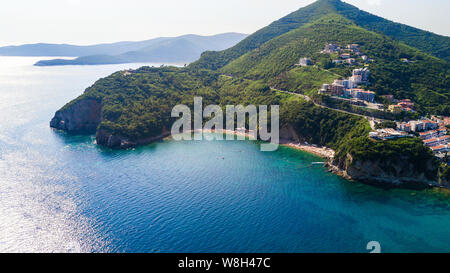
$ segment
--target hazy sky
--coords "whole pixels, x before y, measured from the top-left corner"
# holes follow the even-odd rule
[[[314,0],[160,0],[24,0],[3,1],[0,5],[0,46],[4,45],[43,42],[56,43],[88,44],[129,40],[142,40],[160,36],[176,36],[189,33],[207,35],[229,32],[251,33],[284,16],[314,1]],[[386,18],[440,34],[450,36],[450,0],[344,0],[367,11]]]

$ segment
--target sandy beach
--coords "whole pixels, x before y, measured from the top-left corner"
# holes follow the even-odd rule
[[[237,131],[223,129],[219,129],[207,130],[204,129],[200,130],[192,130],[185,132],[188,133],[202,132],[205,133],[218,133],[234,135],[238,136],[242,136],[248,138],[252,140],[253,140],[257,139],[253,137],[248,131],[244,130],[235,130]]]
[[[314,154],[323,158],[327,159],[331,159],[335,156],[335,151],[331,149],[326,147],[322,147],[314,146],[310,144],[289,142],[290,141],[280,141],[280,145],[281,145],[289,147],[303,151]]]

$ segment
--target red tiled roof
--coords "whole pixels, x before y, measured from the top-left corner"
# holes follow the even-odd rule
[[[425,143],[429,143],[438,141],[438,139],[436,138],[432,138],[430,139],[422,141]]]
[[[446,148],[446,146],[444,145],[440,145],[436,146],[430,148],[433,150],[436,150],[444,148]]]
[[[419,134],[420,136],[424,136],[429,134],[436,133],[436,130],[431,130],[433,131],[421,132]]]

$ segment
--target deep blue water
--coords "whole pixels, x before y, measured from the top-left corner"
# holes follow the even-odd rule
[[[379,241],[383,252],[450,252],[450,196],[432,191],[386,190],[347,181],[327,172],[323,167],[312,167],[311,162],[321,160],[313,155],[282,147],[276,152],[261,152],[257,143],[250,141],[198,141],[186,142],[166,141],[127,151],[119,151],[100,148],[95,145],[93,136],[75,136],[51,130],[48,124],[55,111],[79,94],[97,79],[118,70],[140,65],[41,67],[30,66],[37,58],[0,57],[0,251],[49,251],[140,252],[368,252],[365,247],[369,241]]]

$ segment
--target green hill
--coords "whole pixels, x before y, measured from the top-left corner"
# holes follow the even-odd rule
[[[330,58],[328,54],[318,53],[323,49],[324,45],[331,42],[341,45],[356,43],[360,45],[360,50],[374,60],[370,65],[372,86],[369,87],[379,95],[393,94],[397,98],[408,98],[415,102],[422,113],[429,112],[450,115],[450,92],[449,63],[382,35],[364,29],[338,14],[330,13],[315,21],[272,39],[255,49],[230,62],[219,70],[226,74],[258,80],[263,80],[270,84],[284,87],[294,92],[307,93],[313,90],[317,90],[321,83],[329,83],[340,76],[344,77],[346,71],[337,71],[341,75],[336,75],[323,69],[316,71],[305,71],[305,69],[298,69],[295,65],[301,57],[309,57],[318,64],[322,58]],[[299,85],[285,84],[291,82],[295,82],[294,78],[299,77],[300,72],[304,75],[313,74],[316,78],[310,88]],[[405,63],[400,60],[407,57],[412,63]],[[305,84],[305,78],[301,77],[296,81],[302,80]]]
[[[324,15],[332,13],[338,14],[351,21],[355,24],[368,30],[380,33],[430,54],[450,62],[450,38],[425,31],[402,24],[396,23],[385,19],[360,10],[356,7],[343,2],[339,0],[319,0],[308,6],[300,9],[274,22],[268,26],[256,32],[245,39],[232,48],[218,52],[209,51],[202,54],[202,58],[193,65],[197,67],[213,69],[221,68],[233,60],[258,47],[270,40],[283,34],[316,20]]]

